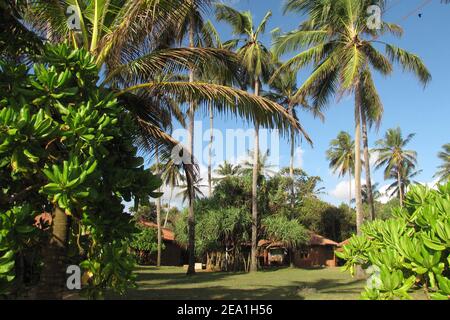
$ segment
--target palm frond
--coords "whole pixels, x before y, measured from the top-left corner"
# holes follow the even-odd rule
[[[399,63],[404,70],[412,72],[418,77],[422,84],[426,85],[431,79],[431,74],[418,56],[400,48],[386,43],[386,50],[387,54],[391,61]]]
[[[186,101],[196,100],[200,105],[202,103],[213,102],[213,106],[217,112],[225,114],[230,113],[237,115],[249,121],[260,123],[263,127],[280,129],[282,133],[288,133],[291,127],[297,130],[301,130],[300,124],[291,116],[286,111],[282,106],[263,97],[259,97],[248,93],[246,91],[235,89],[225,86],[206,83],[174,82],[151,82],[130,87],[125,89],[117,94],[118,96],[141,89],[160,92],[164,92],[177,100]]]

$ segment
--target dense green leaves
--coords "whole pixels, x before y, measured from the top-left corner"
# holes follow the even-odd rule
[[[393,213],[394,218],[384,221],[377,220],[363,226],[363,235],[351,238],[348,245],[343,246],[343,252],[336,252],[337,255],[346,261],[344,268],[352,270],[358,265],[368,268],[374,266],[382,270],[379,286],[366,288],[362,298],[371,299],[410,299],[409,291],[414,286],[422,286],[431,298],[440,299],[449,299],[448,283],[450,256],[449,228],[450,224],[449,214],[450,196],[450,183],[445,186],[440,186],[438,190],[434,190],[421,186],[413,186],[406,196],[404,207],[395,209]]]
[[[154,192],[162,182],[143,166],[143,158],[139,157],[134,142],[138,129],[132,116],[117,100],[109,89],[98,88],[99,71],[93,57],[85,50],[73,49],[64,44],[56,46],[46,46],[42,55],[32,69],[0,63],[0,86],[2,90],[0,101],[0,179],[7,181],[0,191],[0,211],[1,223],[0,254],[2,258],[1,274],[9,281],[16,271],[10,252],[20,253],[22,243],[29,243],[38,229],[33,227],[34,218],[44,210],[51,211],[58,207],[72,217],[69,227],[69,250],[78,258],[90,279],[87,283],[86,292],[90,298],[100,297],[103,291],[110,287],[122,294],[131,281],[132,260],[124,244],[135,230],[130,216],[124,213],[123,201],[148,202],[149,196],[159,196]]]

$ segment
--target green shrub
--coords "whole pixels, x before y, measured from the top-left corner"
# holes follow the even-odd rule
[[[124,213],[123,201],[148,202],[149,196],[158,196],[154,191],[161,185],[161,181],[143,166],[144,159],[138,156],[135,141],[138,129],[135,119],[109,88],[98,88],[99,70],[92,55],[84,49],[74,49],[65,44],[55,46],[47,45],[44,49],[43,54],[31,68],[0,61],[0,180],[2,184],[0,190],[0,286],[9,287],[17,275],[18,267],[15,262],[24,249],[24,244],[29,245],[35,238],[34,218],[44,211],[51,212],[57,207],[68,216],[69,252],[80,259],[73,263],[82,263],[85,273],[91,275],[86,287],[89,297],[98,297],[108,288],[122,292],[132,279],[130,262],[132,258],[124,248],[135,229],[130,216]]]
[[[338,256],[346,261],[344,268],[354,274],[355,266],[361,266],[366,270],[375,268],[379,270],[369,278],[369,283],[362,295],[363,299],[411,299],[410,292],[412,288],[422,287],[429,298],[436,299],[450,299],[450,293],[449,267],[450,261],[450,183],[435,190],[419,185],[413,186],[406,196],[404,207],[393,209],[393,218],[384,221],[378,220],[363,225],[361,236],[353,236],[348,245],[343,246],[343,252],[335,252]]]

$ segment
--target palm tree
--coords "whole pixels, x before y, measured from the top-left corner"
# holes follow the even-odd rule
[[[369,207],[371,221],[375,220],[375,205],[374,201],[375,193],[372,185],[370,160],[370,156],[368,136],[368,127],[376,126],[377,131],[381,124],[384,109],[380,97],[376,93],[376,89],[373,85],[373,82],[368,74],[368,69],[363,74],[362,80],[364,88],[368,88],[363,97],[362,98],[365,102],[361,104],[361,121],[362,135],[363,151],[366,182],[366,194]]]
[[[199,179],[194,180],[193,184],[194,196],[194,200],[198,200],[205,196],[201,189],[202,188],[207,187],[206,185],[202,184],[203,179],[201,178],[197,178]],[[189,192],[190,186],[186,184],[183,184],[179,186],[181,190],[177,195],[178,196],[182,196],[182,202],[184,203],[189,199],[190,191]]]
[[[230,50],[232,47],[230,43],[224,43],[221,38],[219,33],[211,21],[208,20],[203,26],[202,35],[203,37],[202,42],[203,46],[208,47],[226,50]],[[206,82],[218,84],[232,84],[233,81],[232,77],[227,76],[227,74],[218,69],[215,64],[204,64],[199,71],[199,78]],[[212,197],[212,185],[213,181],[212,176],[212,148],[214,140],[214,114],[211,102],[208,103],[208,108],[210,124],[210,138],[208,148],[208,189],[209,197]]]
[[[351,188],[352,184],[352,177],[354,172],[355,164],[355,143],[349,133],[342,131],[338,135],[336,139],[333,139],[330,143],[330,147],[327,151],[327,159],[329,162],[329,167],[333,170],[333,174],[334,173],[338,172],[339,176],[342,177],[348,175],[349,179],[349,205],[351,204],[352,196],[352,192]]]
[[[103,76],[99,85],[112,89],[134,117],[141,130],[135,139],[138,146],[149,154],[154,155],[155,146],[159,146],[159,152],[167,157],[179,143],[163,130],[158,117],[162,96],[170,97],[176,101],[195,101],[199,104],[205,101],[213,101],[213,107],[222,112],[229,112],[243,116],[249,121],[257,121],[268,127],[297,127],[296,121],[287,114],[282,107],[266,99],[227,86],[197,82],[191,76],[189,81],[154,81],[154,75],[168,73],[183,73],[208,63],[213,63],[233,73],[237,66],[235,54],[227,50],[194,47],[191,42],[188,48],[172,48],[174,35],[178,31],[181,21],[185,21],[194,8],[206,9],[211,2],[207,0],[145,0],[76,1],[72,0],[50,1],[37,0],[27,3],[23,18],[40,36],[47,37],[48,42],[60,42],[67,41],[75,47],[84,48],[92,54]],[[79,24],[79,30],[70,29],[67,23],[66,8],[72,5],[76,10],[75,16]],[[193,165],[183,164],[187,177],[187,185],[195,180],[196,169]],[[193,122],[193,103],[191,103],[189,114],[190,126]],[[62,220],[68,220],[61,210],[55,210],[55,214],[63,215]],[[194,262],[191,257],[189,272],[194,271]],[[190,250],[193,256],[193,238],[191,240]],[[66,243],[68,239],[61,239]]]
[[[405,148],[416,134],[409,134],[404,139],[400,127],[393,129],[389,129],[386,133],[384,138],[376,142],[377,147],[373,150],[378,154],[378,158],[375,164],[377,169],[384,167],[384,177],[387,179],[395,177],[397,181],[398,195],[401,207],[403,204],[403,197],[404,191],[402,182],[402,178],[411,170],[415,168],[417,161],[417,153],[412,150],[406,150]]]
[[[179,103],[170,97],[159,94],[156,94],[160,102],[159,114],[158,117],[160,120],[161,125],[165,132],[171,132],[173,129],[173,125],[172,120],[175,118],[184,128],[186,125],[184,115],[179,107]],[[162,237],[161,214],[162,206],[161,201],[161,197],[156,198],[157,228],[157,267],[161,267],[162,245]],[[167,73],[165,74],[159,74],[155,75],[154,80],[160,82],[167,82],[179,80],[181,77],[175,74]],[[155,165],[152,169],[156,175],[161,177],[162,173],[162,168],[160,164],[160,159],[159,146],[155,145],[155,155],[156,161]],[[158,192],[161,193],[161,188],[158,188]],[[167,220],[167,213],[166,215],[166,222]]]
[[[270,91],[262,95],[278,103],[286,108],[289,114],[298,120],[296,109],[297,107],[301,107],[301,109],[312,113],[323,120],[324,118],[323,114],[317,110],[310,107],[304,98],[299,99],[295,99],[294,96],[298,89],[297,86],[297,73],[290,69],[285,69],[277,75],[270,84]],[[292,181],[291,192],[293,196],[294,193],[294,168],[295,146],[295,130],[291,130],[290,135],[290,177]],[[306,131],[302,127],[300,133],[304,136],[308,143],[312,146],[312,141]],[[295,204],[292,201],[292,206]]]
[[[380,100],[374,86],[371,70],[375,70],[384,75],[391,74],[393,69],[392,63],[399,63],[404,70],[411,71],[418,76],[420,81],[425,84],[432,78],[419,57],[391,44],[381,41],[380,37],[386,33],[401,35],[403,31],[399,26],[382,21],[380,29],[368,29],[366,10],[371,1],[362,0],[287,0],[285,7],[285,11],[290,11],[307,13],[309,17],[298,29],[281,36],[275,41],[275,53],[279,56],[287,52],[305,49],[287,61],[281,69],[293,67],[296,71],[310,63],[315,67],[311,74],[298,90],[296,96],[310,96],[313,101],[313,106],[318,108],[326,106],[332,96],[341,96],[345,94],[353,94],[355,99],[355,177],[357,224],[358,234],[363,221],[361,186],[361,173],[362,169],[361,154],[361,119],[362,111],[371,109],[370,104]],[[377,50],[376,45],[384,45],[386,56]],[[379,5],[384,9],[385,1],[380,1]]]
[[[234,40],[236,46],[242,42],[243,44],[237,51],[238,56],[248,75],[248,82],[253,85],[255,95],[260,96],[261,82],[265,77],[267,79],[273,62],[272,55],[268,49],[263,44],[260,39],[272,14],[272,11],[267,12],[260,24],[255,27],[253,23],[253,18],[251,12],[240,12],[228,6],[219,3],[216,7],[216,17],[218,21],[224,21],[231,25],[234,35],[242,37]],[[258,169],[259,151],[259,130],[260,122],[255,120],[255,131],[253,163],[252,190],[252,237],[251,260],[250,272],[257,272],[257,250],[258,218],[257,184],[259,168]]]
[[[202,45],[201,37],[204,36],[205,27],[202,17],[202,4],[210,4],[211,0],[188,0],[187,5],[188,9],[177,24],[177,34],[180,41],[187,35],[189,48],[193,49]],[[189,231],[189,266],[187,272],[188,275],[195,274],[195,227],[194,204],[195,196],[194,183],[196,178],[186,177],[187,186],[191,185],[191,196],[189,199],[188,227]],[[186,99],[189,103],[187,114],[188,122],[188,142],[187,153],[192,157],[189,165],[190,171],[194,171],[194,127],[195,113],[202,101],[195,96],[189,94]],[[241,105],[238,111],[229,108],[232,104],[230,100],[234,100],[238,97],[230,93],[228,95],[229,102],[216,106],[216,109],[222,111],[228,104],[227,112],[231,111],[236,114],[245,115],[248,111],[256,117],[252,119],[254,123],[259,123],[258,116],[262,110],[258,112],[254,109],[245,111]],[[281,111],[290,120],[295,123],[294,127],[299,128],[296,122],[279,104],[273,103],[277,110],[273,109],[270,113],[270,117],[265,119],[271,121],[278,117]],[[189,84],[194,84],[197,73],[202,71],[198,65],[191,64],[189,68]],[[233,77],[238,79],[240,74],[238,69],[230,69],[230,67],[212,64],[215,70],[229,70]],[[210,114],[212,113],[213,103],[217,101],[213,95],[208,98]],[[226,88],[227,87],[210,83],[206,85],[210,87]],[[217,51],[231,53],[231,51],[224,49],[214,49]],[[259,98],[259,88],[252,97]],[[234,46],[230,43],[228,48]],[[267,109],[264,113],[268,116]],[[225,76],[221,74],[220,79]],[[286,122],[285,125],[290,126]]]
[[[443,163],[439,166],[439,170],[436,174],[435,177],[439,177],[439,181],[441,182],[445,182],[449,180],[450,180],[450,143],[443,145],[444,150],[438,153],[438,157],[442,160]]]
[[[270,164],[268,160],[269,160],[270,150],[266,150],[264,153],[258,152],[259,157],[258,158],[258,177],[267,177],[275,174],[274,166]],[[242,164],[240,167],[240,173],[244,175],[248,175],[253,174],[254,162],[251,158],[255,151],[248,151],[248,158],[242,162]]]
[[[168,209],[165,218],[164,223],[164,227],[167,226],[169,211],[171,208],[171,202],[173,195],[173,191],[175,187],[179,186],[182,181],[184,181],[184,177],[182,173],[182,166],[176,165],[172,159],[169,159],[163,166],[163,171],[161,177],[165,185],[170,187],[170,191],[169,200],[167,205]]]
[[[400,185],[398,182],[394,182],[388,187],[387,192],[391,192],[388,196],[392,197],[396,196],[403,200],[409,186],[414,183],[417,184],[418,182],[413,180],[416,176],[422,173],[422,170],[414,171],[415,167],[406,161],[401,167],[401,171],[399,173],[396,167],[392,168],[390,179],[397,179],[400,175]]]
[[[215,181],[219,181],[229,177],[237,176],[241,171],[241,166],[239,165],[234,165],[228,162],[229,161],[224,161],[224,163],[219,165],[217,169],[215,171],[216,174],[220,176],[220,177],[214,179]]]
[[[372,198],[375,202],[376,201],[381,197],[381,193],[378,191],[379,187],[379,184],[377,183],[373,184],[370,189],[367,183],[363,185],[362,186],[362,200],[364,204],[366,204],[370,205],[369,193],[372,192],[368,190],[375,190],[372,194]]]

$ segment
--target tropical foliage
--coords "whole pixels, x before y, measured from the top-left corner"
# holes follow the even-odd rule
[[[33,223],[34,219],[43,212],[53,212],[53,220],[59,223],[46,231],[50,237],[50,244],[41,253],[44,263],[40,285],[45,286],[45,276],[60,279],[65,273],[60,264],[52,262],[59,256],[63,261],[69,252],[78,257],[90,279],[86,288],[90,297],[98,297],[107,287],[123,292],[130,281],[132,268],[123,242],[133,233],[133,227],[124,211],[123,201],[135,200],[136,204],[145,203],[161,182],[143,167],[143,159],[137,156],[137,148],[132,145],[138,130],[131,116],[110,90],[97,87],[99,72],[93,56],[83,49],[71,49],[66,45],[48,46],[31,71],[24,65],[13,65],[3,62],[0,67],[1,106],[0,119],[0,177],[6,184],[1,188],[0,199],[1,228],[5,231],[1,237],[2,281],[13,281],[14,258],[24,247],[32,244],[36,233]]]
[[[406,145],[410,143],[415,134],[410,134],[403,138],[401,130],[399,127],[394,129],[389,129],[386,133],[384,138],[376,142],[377,147],[373,149],[378,155],[375,165],[377,169],[384,167],[384,175],[385,179],[393,178],[397,180],[397,186],[394,191],[394,193],[398,195],[401,206],[403,203],[403,199],[404,195],[407,191],[405,187],[409,184],[410,179],[416,175],[413,171],[417,163],[417,153],[414,151],[405,149]],[[394,189],[392,185],[389,189]]]
[[[394,209],[392,218],[385,221],[378,220],[364,224],[362,236],[353,236],[347,245],[343,246],[343,252],[336,252],[337,255],[346,261],[344,268],[353,274],[355,266],[362,266],[371,273],[368,284],[361,297],[365,299],[411,299],[411,291],[417,288],[422,288],[428,297],[434,299],[450,299],[449,283],[450,245],[450,184],[440,186],[437,191],[419,185],[413,186],[406,196],[404,206]]]

